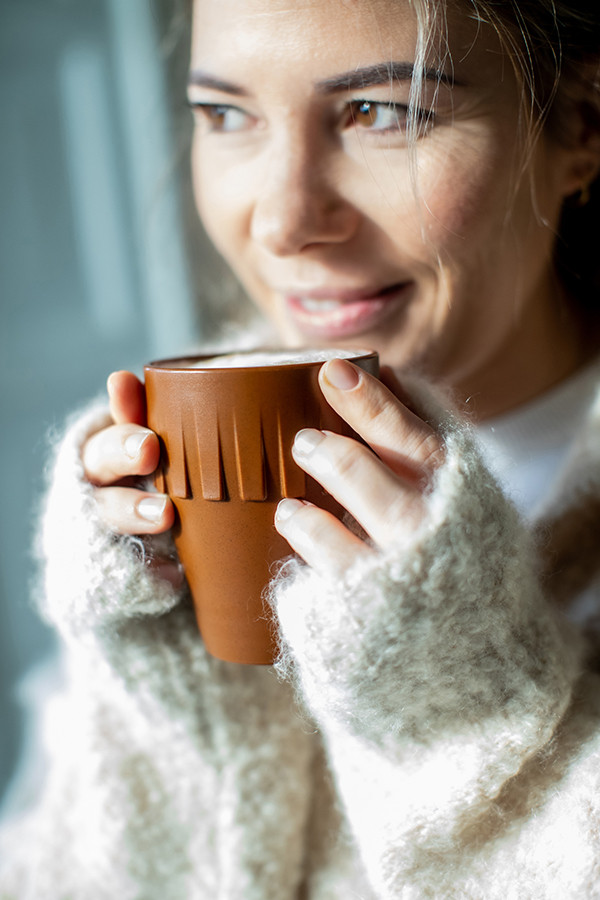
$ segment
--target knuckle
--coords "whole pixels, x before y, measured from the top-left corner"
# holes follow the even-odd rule
[[[378,392],[369,394],[368,401],[365,410],[365,418],[369,429],[377,433],[381,432],[388,433],[393,419],[397,414],[397,402],[394,402],[387,396]]]
[[[405,535],[414,533],[422,521],[425,513],[425,507],[422,493],[418,490],[406,490],[400,495],[395,496],[389,503],[385,518],[388,524],[387,534],[390,544]]]
[[[101,521],[112,531],[118,534],[152,534],[166,531],[173,524],[174,512],[171,502],[165,495],[149,493],[133,488],[109,487],[97,487],[94,492],[97,513]]]
[[[385,444],[389,443],[391,437],[396,436],[397,442],[405,445],[413,444],[418,449],[421,442],[429,436],[435,436],[429,430],[423,436],[424,423],[409,410],[394,396],[378,394],[374,396],[369,406],[364,412],[369,433],[375,441],[380,441]]]
[[[300,511],[302,519],[302,527],[307,535],[318,544],[322,540],[326,530],[326,523],[322,512],[319,508],[312,506],[308,506]]]
[[[391,436],[396,436],[395,442],[400,446],[404,446],[406,454],[416,462],[428,468],[434,468],[442,462],[444,457],[442,445],[436,433],[394,395],[376,389],[365,395],[364,419],[366,424],[366,429],[374,442],[389,444]]]
[[[94,500],[97,514],[102,521],[114,530],[115,518],[114,501],[111,490],[107,488],[100,487],[95,489],[94,494]]]
[[[334,463],[336,475],[343,480],[353,480],[358,474],[366,454],[370,452],[367,448],[355,441],[349,438],[339,438],[336,442],[334,457]]]
[[[85,475],[91,482],[96,482],[103,468],[102,464],[104,455],[103,450],[103,432],[101,431],[91,436],[85,443],[82,449],[82,461]]]
[[[417,445],[414,457],[425,469],[435,469],[442,463],[445,457],[442,445],[439,438],[433,431],[424,435]]]
[[[111,425],[91,436],[85,444],[82,451],[82,459],[85,475],[93,484],[108,485],[128,476],[137,475],[149,475],[157,467],[159,454],[158,442],[154,433],[148,430],[142,431],[137,427],[129,425]]]
[[[97,512],[102,522],[111,530],[118,534],[132,533],[131,525],[135,518],[133,499],[129,497],[129,491],[123,489],[108,487],[100,487],[95,490],[94,495]]]
[[[310,505],[297,512],[295,516],[296,520],[293,533],[293,546],[306,559],[314,563],[321,555],[325,548],[330,548],[332,541],[332,533],[331,524],[328,514],[320,508]]]

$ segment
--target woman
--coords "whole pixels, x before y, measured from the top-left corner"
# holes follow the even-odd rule
[[[45,612],[63,632],[71,663],[70,692],[49,711],[48,732],[55,742],[53,766],[41,807],[6,836],[10,864],[2,897],[169,898],[559,898],[598,897],[600,714],[590,623],[573,626],[558,606],[592,600],[597,569],[600,403],[593,400],[600,366],[592,255],[580,254],[587,197],[600,167],[598,16],[542,1],[447,3],[370,0],[285,3],[280,0],[196,0],[188,97],[197,121],[192,157],[197,206],[207,232],[283,343],[375,346],[388,369],[381,384],[340,360],[324,365],[320,383],[327,399],[368,445],[309,429],[295,439],[294,458],[335,496],[361,526],[353,531],[318,508],[292,499],[281,504],[275,524],[304,562],[288,564],[270,592],[283,646],[277,670],[231,666],[205,655],[167,536],[174,517],[169,499],[131,486],[129,479],[150,474],[157,464],[158,439],[145,427],[141,387],[129,372],[109,379],[110,411],[94,408],[72,426],[59,452],[44,528]]]

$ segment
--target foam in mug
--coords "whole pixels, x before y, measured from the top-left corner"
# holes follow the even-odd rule
[[[351,359],[370,353],[370,351],[341,349],[307,349],[300,351],[281,350],[265,351],[251,351],[221,355],[199,360],[192,363],[191,368],[226,368],[255,367],[298,364],[303,363],[322,363],[335,358]]]
[[[284,497],[304,498],[340,516],[342,512],[333,499],[293,461],[291,450],[295,434],[304,427],[315,427],[353,436],[352,430],[325,401],[318,384],[318,373],[324,361],[342,356],[374,375],[378,375],[378,354],[367,350],[282,350],[278,349],[207,357],[186,357],[149,363],[145,368],[148,426],[158,434],[161,442],[161,460],[156,480],[158,490],[169,494],[177,512],[174,539],[193,599],[200,631],[208,652],[230,662],[271,664],[277,649],[270,611],[264,607],[263,593],[279,560],[291,555],[290,547],[273,526],[277,503]]]

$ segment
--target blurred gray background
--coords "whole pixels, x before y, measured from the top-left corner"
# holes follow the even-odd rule
[[[54,638],[33,612],[31,604],[32,536],[47,455],[47,435],[63,421],[65,414],[103,390],[107,374],[118,367],[139,370],[146,359],[181,351],[198,340],[201,328],[191,283],[189,254],[185,254],[188,186],[177,180],[188,124],[182,77],[188,62],[181,31],[173,25],[174,3],[163,0],[0,0],[0,342],[2,514],[0,518],[0,796],[10,798],[11,777],[35,741],[35,717],[24,716],[19,700],[45,680],[43,664],[54,652]]]

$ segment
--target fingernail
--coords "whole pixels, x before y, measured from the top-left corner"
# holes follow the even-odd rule
[[[277,507],[276,514],[276,520],[281,523],[288,519],[303,506],[305,505],[301,500],[295,499],[287,498],[280,501]]]
[[[139,515],[147,521],[156,522],[160,520],[165,510],[167,499],[166,495],[159,495],[142,498],[137,505],[137,511]]]
[[[360,372],[352,365],[347,360],[336,358],[327,362],[324,372],[324,376],[329,383],[335,388],[346,391],[351,390],[357,386],[360,380]]]
[[[139,455],[142,446],[149,436],[150,432],[136,432],[129,435],[124,442],[124,448],[127,455],[132,459],[136,459]]]
[[[303,457],[309,456],[315,449],[325,438],[325,434],[321,431],[314,429],[303,429],[297,433],[294,441],[293,448],[294,454]]]

